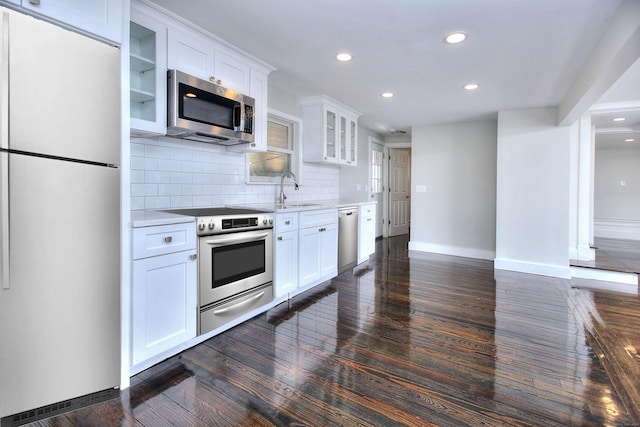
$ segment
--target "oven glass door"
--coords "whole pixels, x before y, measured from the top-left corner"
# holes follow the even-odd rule
[[[211,236],[204,236],[200,238],[200,306],[216,302],[273,280],[272,261],[273,229],[248,231]]]
[[[202,123],[212,126],[220,127],[236,131],[239,128],[241,119],[241,104],[236,101],[222,97],[217,95],[183,83],[179,83],[179,118]]]

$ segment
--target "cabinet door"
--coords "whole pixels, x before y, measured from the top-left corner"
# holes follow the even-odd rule
[[[360,211],[358,247],[358,264],[367,261],[370,255],[375,252],[375,224],[376,214],[375,205],[366,205],[361,207]]]
[[[339,118],[339,154],[338,152],[339,157],[338,159],[340,163],[346,163],[348,154],[347,149],[347,145],[349,140],[348,137],[348,119],[344,115],[340,115]]]
[[[299,275],[298,287],[302,287],[311,283],[319,277],[320,277],[320,255],[319,251],[320,245],[320,227],[312,227],[299,230]]]
[[[332,277],[337,275],[337,271],[338,233],[338,223],[331,223],[321,227],[318,252],[320,257],[319,263],[320,277]]]
[[[169,28],[168,32],[167,63],[169,69],[176,69],[199,78],[209,81],[217,78],[214,73],[215,59],[215,53],[213,45],[204,40],[181,32],[173,28]]]
[[[337,113],[327,108],[324,108],[324,160],[328,162],[338,162],[339,157],[339,117]]]
[[[275,297],[278,298],[284,296],[293,291],[297,287],[298,277],[297,261],[298,257],[298,235],[297,231],[290,231],[288,232],[276,233],[274,241],[274,262],[275,266],[274,271],[274,279]]]
[[[186,251],[133,261],[132,326],[132,366],[159,354],[196,336],[197,292],[197,262],[195,258],[195,251]]]
[[[348,119],[348,130],[349,140],[347,145],[348,149],[347,160],[347,164],[353,166],[357,166],[357,121],[353,119]]]
[[[122,40],[124,0],[93,0],[89,1],[67,0],[43,0],[31,2],[26,0],[22,2],[22,7],[35,13],[43,15],[100,37],[120,44]]]
[[[130,28],[130,113],[131,119],[130,126],[132,135],[166,134],[166,78],[166,26],[160,22],[132,8]]]
[[[215,72],[215,78],[220,81],[221,86],[237,91],[244,94],[248,94],[250,87],[250,66],[237,58],[224,52],[217,50],[215,53],[215,64],[214,68]]]

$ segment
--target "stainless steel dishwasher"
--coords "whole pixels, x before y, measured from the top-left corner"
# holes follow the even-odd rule
[[[358,230],[358,207],[348,207],[338,209],[339,218],[338,229],[338,274],[356,266],[357,260]]]

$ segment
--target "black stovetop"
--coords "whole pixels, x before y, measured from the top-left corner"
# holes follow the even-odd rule
[[[190,208],[186,209],[164,210],[165,212],[196,217],[228,216],[252,214],[266,213],[270,211],[256,209],[240,208],[218,207],[204,207],[202,208]]]

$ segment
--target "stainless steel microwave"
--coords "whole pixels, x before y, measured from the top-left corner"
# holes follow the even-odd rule
[[[200,79],[177,70],[169,70],[167,74],[168,89],[167,94],[168,105],[167,112],[167,135],[196,141],[226,145],[231,145],[254,142],[255,124],[254,116],[255,110],[255,99],[208,81]]]

